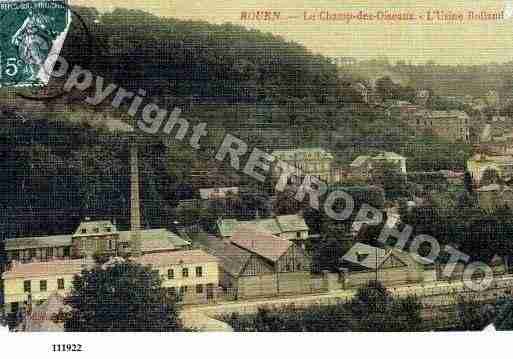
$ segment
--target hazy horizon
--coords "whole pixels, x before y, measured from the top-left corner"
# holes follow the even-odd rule
[[[186,20],[201,20],[213,23],[231,23],[279,35],[288,40],[301,43],[313,52],[332,57],[352,57],[360,61],[386,57],[392,63],[399,61],[415,64],[424,64],[430,60],[442,65],[478,65],[513,61],[513,33],[512,0],[504,1],[485,0],[481,1],[454,1],[451,5],[439,0],[411,1],[355,0],[348,4],[341,4],[335,0],[218,0],[214,2],[177,0],[173,1],[145,0],[140,1],[128,0],[75,0],[74,5],[95,7],[102,11],[110,11],[117,7],[144,10],[156,15]],[[385,11],[393,13],[413,13],[417,16],[417,21],[401,21],[390,23],[376,21],[364,22],[346,22],[308,21],[304,20],[304,12],[315,14],[321,11],[338,12],[357,12],[361,10],[370,12]],[[492,12],[506,11],[505,20],[496,20],[432,21],[418,17],[438,10],[448,14],[466,14],[470,11],[477,13],[481,11]],[[281,19],[273,22],[241,21],[241,11],[268,10],[280,12]]]

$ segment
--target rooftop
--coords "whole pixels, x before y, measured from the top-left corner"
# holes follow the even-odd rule
[[[222,237],[230,237],[240,225],[251,225],[260,231],[266,232],[277,235],[286,232],[304,231],[309,229],[304,220],[304,218],[299,215],[296,214],[292,215],[284,215],[271,218],[257,219],[249,221],[239,221],[236,219],[220,219],[217,223],[218,229]]]
[[[148,229],[140,231],[141,238],[141,248],[142,252],[165,251],[170,251],[182,248],[190,244],[190,243],[184,240],[180,237],[164,228],[158,229]],[[121,231],[119,234],[121,242],[130,242],[131,238],[131,231]]]
[[[202,250],[187,250],[183,251],[146,254],[140,257],[133,259],[137,262],[143,265],[150,265],[159,267],[162,266],[166,266],[182,264],[202,264],[212,262],[218,262],[219,260],[215,257],[209,254]]]
[[[241,225],[233,234],[230,240],[233,244],[250,252],[254,253],[275,263],[293,244],[292,242],[282,239],[267,232],[260,231],[253,226],[245,225]]]
[[[70,259],[66,260],[55,260],[47,262],[21,263],[13,261],[11,266],[2,276],[3,279],[23,278],[31,278],[46,277],[60,275],[68,275],[79,274],[84,268],[88,268],[94,265],[94,261],[90,259]]]
[[[379,268],[388,257],[388,252],[384,249],[367,245],[359,242],[354,245],[351,248],[342,258],[344,261],[359,265],[370,269],[374,269]]]
[[[32,248],[63,247],[72,245],[72,235],[52,235],[54,236],[33,237],[11,238],[5,240],[5,250],[20,250]]]

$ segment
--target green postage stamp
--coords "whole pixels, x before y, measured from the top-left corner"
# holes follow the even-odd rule
[[[71,20],[70,11],[66,1],[0,1],[0,87],[12,87],[43,86],[47,84],[54,65],[64,42]]]

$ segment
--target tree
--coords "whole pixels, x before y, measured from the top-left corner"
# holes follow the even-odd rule
[[[457,306],[458,323],[456,329],[463,331],[481,331],[492,322],[493,311],[486,305],[484,305],[477,300],[473,299],[467,299],[460,297]]]
[[[510,298],[504,298],[499,300],[498,301],[496,306],[497,308],[497,313],[495,321],[495,326],[497,330],[506,330],[510,331],[513,330],[513,300]]]
[[[104,332],[113,331],[117,332],[160,331],[177,331],[181,329],[181,324],[178,318],[178,311],[174,299],[166,294],[165,290],[161,286],[161,281],[157,271],[153,271],[149,268],[130,261],[123,261],[101,267],[97,266],[90,270],[83,270],[81,275],[74,277],[74,288],[67,302],[73,309],[65,321],[65,331],[75,331],[86,332],[91,331]]]
[[[411,296],[404,298],[394,298],[388,290],[379,281],[370,281],[367,285],[359,288],[356,295],[350,304],[351,311],[356,322],[354,325],[354,330],[363,331],[415,331],[420,330],[421,318],[421,305],[417,298]]]

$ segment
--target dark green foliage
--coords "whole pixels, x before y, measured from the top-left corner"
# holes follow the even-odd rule
[[[215,25],[200,21],[186,21],[169,18],[161,18],[142,11],[119,9],[107,13],[90,15],[91,10],[78,8],[80,13],[87,13],[85,19],[96,42],[94,49],[89,55],[83,48],[87,39],[79,27],[65,44],[64,55],[73,58],[78,62],[89,62],[94,71],[125,87],[135,90],[139,88],[147,89],[152,96],[165,96],[171,98],[186,98],[192,96],[200,98],[216,97],[218,102],[235,102],[254,101],[277,103],[281,97],[302,99],[311,96],[319,103],[336,94],[336,66],[322,56],[312,54],[304,46],[286,41],[278,36],[230,24]],[[91,62],[91,57],[103,60]]]
[[[116,220],[121,230],[128,226],[130,197],[128,139],[122,135],[65,122],[41,120],[30,120],[24,123],[3,119],[5,126],[0,127],[0,147],[2,180],[0,184],[0,232],[2,236],[15,237],[70,233],[74,231],[79,221],[86,217]],[[170,189],[162,170],[163,161],[158,143],[150,139],[142,139],[139,149],[142,212],[143,224],[150,227],[163,227],[169,218],[170,206],[162,201],[171,198]]]
[[[352,244],[349,240],[344,240],[344,238],[336,238],[334,233],[332,238],[329,233],[326,239],[313,243],[310,251],[312,254],[312,268],[314,272],[319,272],[325,270],[332,272],[338,272],[341,266],[340,260],[347,251],[351,248]],[[334,230],[337,235],[338,231]]]
[[[125,262],[109,265],[104,269],[99,267],[89,270],[84,270],[80,276],[76,276],[74,280],[74,288],[68,301],[73,310],[65,322],[66,331],[90,332],[88,331],[102,332],[113,331],[117,332],[162,331],[179,331],[181,327],[174,299],[167,295],[165,289],[161,288],[161,280],[157,273],[146,267],[130,262]]]
[[[380,282],[372,281],[365,286],[359,289],[350,306],[353,315],[356,319],[354,331],[416,331],[420,330],[422,321],[420,314],[421,306],[420,302],[414,297],[409,297],[397,299],[392,297],[386,288]]]
[[[379,283],[373,282],[360,289],[354,299],[347,303],[341,302],[335,305],[315,306],[300,309],[293,306],[285,307],[280,309],[270,308],[260,308],[256,314],[242,316],[235,314],[221,318],[233,327],[237,331],[260,331],[264,332],[287,331],[327,332],[334,331],[416,331],[421,330],[422,320],[420,316],[421,305],[417,299],[413,297],[397,299],[392,297],[388,291]]]
[[[497,312],[495,322],[495,326],[497,330],[505,330],[509,331],[513,330],[513,301],[510,296],[507,298],[502,298],[498,300],[496,307]]]
[[[460,299],[457,305],[457,324],[455,330],[466,331],[481,331],[492,322],[494,314],[493,306],[489,305],[484,305],[476,300],[471,298],[471,299],[460,298]]]

